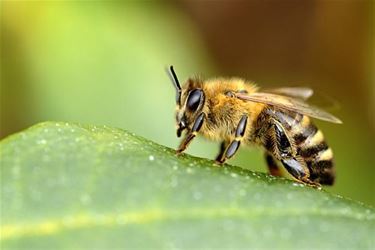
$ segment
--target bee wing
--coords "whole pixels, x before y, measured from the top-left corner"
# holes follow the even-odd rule
[[[308,116],[319,119],[334,123],[342,124],[342,121],[329,113],[318,108],[310,105],[301,100],[286,96],[268,93],[257,92],[249,95],[247,94],[237,93],[236,97],[242,100],[247,101],[262,103],[288,110]]]
[[[279,88],[265,89],[264,92],[276,94],[283,95],[291,97],[298,98],[304,100],[306,100],[311,97],[314,93],[313,89],[306,87],[283,87]]]

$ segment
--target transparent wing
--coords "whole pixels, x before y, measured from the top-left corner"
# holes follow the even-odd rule
[[[283,95],[291,97],[298,98],[304,100],[306,100],[311,97],[314,93],[314,92],[311,88],[305,87],[282,87],[280,88],[275,88],[265,89],[262,91],[269,93]]]
[[[291,97],[268,93],[257,92],[249,95],[248,94],[236,93],[236,97],[242,100],[254,102],[262,103],[288,110],[308,116],[319,119],[334,123],[342,124],[342,121],[329,113],[318,108],[310,105],[306,103],[301,100],[297,99]]]

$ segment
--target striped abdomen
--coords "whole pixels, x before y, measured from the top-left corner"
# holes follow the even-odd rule
[[[296,115],[294,124],[290,128],[290,136],[292,137],[297,149],[297,155],[301,156],[305,160],[306,164],[310,171],[310,180],[323,184],[328,185],[332,185],[334,181],[335,176],[333,162],[333,154],[331,148],[327,144],[322,133],[311,121],[307,116],[300,115]]]

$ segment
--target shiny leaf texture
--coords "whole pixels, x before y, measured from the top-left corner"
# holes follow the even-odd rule
[[[1,170],[1,249],[94,249],[135,248],[192,249],[197,248],[264,249],[277,248],[300,249],[369,249],[374,247],[375,223],[374,209],[363,204],[281,178],[277,178],[227,165],[220,167],[211,161],[186,155],[177,157],[172,149],[167,148],[125,131],[104,126],[92,126],[69,123],[46,122],[4,139],[0,144]]]

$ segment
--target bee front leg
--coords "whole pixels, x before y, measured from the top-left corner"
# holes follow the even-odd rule
[[[188,146],[191,142],[194,139],[201,128],[204,122],[206,116],[203,112],[199,114],[194,123],[192,128],[185,137],[182,141],[180,145],[176,151],[176,154],[179,155],[184,151],[186,150]]]
[[[221,156],[221,158],[217,160],[218,163],[223,164],[225,161],[234,156],[240,146],[241,142],[242,139],[245,133],[247,124],[247,116],[246,114],[242,116],[238,124],[236,129],[235,136],[234,140],[231,141]]]

